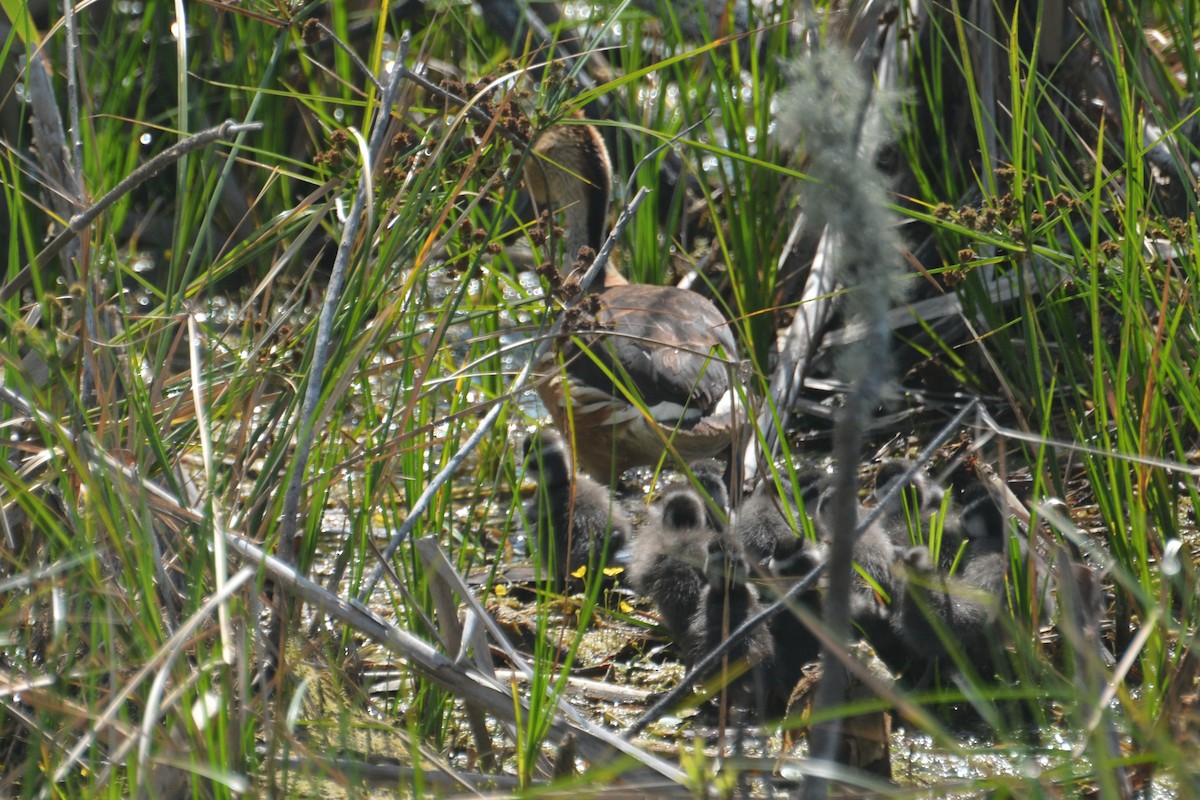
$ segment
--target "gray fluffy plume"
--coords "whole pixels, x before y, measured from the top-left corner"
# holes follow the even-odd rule
[[[852,358],[845,364],[845,379],[860,380],[869,362],[877,362],[879,338],[887,336],[886,311],[903,297],[903,248],[895,216],[888,206],[889,178],[875,166],[875,157],[898,121],[898,96],[873,86],[846,51],[832,46],[797,61],[791,72],[792,80],[781,106],[784,110],[778,117],[779,136],[796,141],[797,149],[807,154],[807,173],[811,179],[802,189],[805,213],[812,224],[836,236],[837,280],[846,290],[844,304],[848,319],[869,325],[873,332],[858,350],[871,352],[874,357]]]
[[[887,204],[887,179],[873,164],[894,100],[876,91],[844,51],[832,48],[813,53],[794,66],[794,82],[782,106],[790,110],[779,119],[780,135],[793,134],[806,155],[811,181],[803,186],[804,213],[809,221],[823,228],[833,246],[828,248],[836,280],[846,291],[843,302],[848,322],[866,325],[868,335],[841,356],[838,370],[851,386],[835,424],[833,493],[829,503],[831,542],[826,572],[825,620],[831,639],[822,646],[822,676],[813,708],[825,712],[846,700],[846,674],[838,656],[849,632],[850,581],[857,534],[857,466],[864,432],[887,382],[890,333],[886,312],[900,296],[904,263],[900,239]],[[810,754],[815,761],[837,762],[841,720],[834,719],[814,726],[810,739]],[[815,775],[805,785],[804,798],[824,798],[828,793],[825,779]]]

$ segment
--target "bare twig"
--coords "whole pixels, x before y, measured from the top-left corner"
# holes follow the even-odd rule
[[[262,130],[262,123],[249,123],[243,124],[228,121],[187,138],[159,154],[131,173],[95,203],[69,220],[66,229],[60,233],[28,264],[23,267],[17,275],[0,289],[0,303],[12,298],[28,284],[34,269],[39,269],[62,252],[65,247],[82,233],[97,217],[125,195],[185,155],[209,145],[214,142],[242,132]]]
[[[285,492],[279,530],[278,556],[286,563],[295,563],[293,538],[299,513],[300,498],[313,438],[317,411],[323,387],[334,315],[339,305],[351,253],[368,199],[372,173],[382,153],[392,105],[404,72],[401,66],[406,58],[410,41],[409,33],[404,32],[391,77],[381,97],[378,113],[374,121],[368,146],[367,160],[362,169],[363,178],[358,187],[335,258],[319,317],[311,364],[302,402],[292,469]]]

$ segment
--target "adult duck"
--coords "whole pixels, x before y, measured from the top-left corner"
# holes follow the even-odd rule
[[[664,454],[677,466],[695,460],[721,456],[729,459],[745,416],[732,379],[740,358],[727,318],[710,300],[692,291],[673,287],[629,283],[609,262],[588,290],[592,294],[551,355],[539,367],[542,379],[537,391],[557,426],[573,444],[577,463],[596,479],[611,483],[629,467],[657,464]],[[584,267],[597,252],[605,239],[612,167],[603,140],[594,126],[557,125],[538,136],[525,166],[525,183],[537,206],[559,212],[565,229],[565,255]]]

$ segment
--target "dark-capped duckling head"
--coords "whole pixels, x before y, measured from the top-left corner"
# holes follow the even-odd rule
[[[798,498],[802,501],[808,514],[816,519],[819,515],[822,502],[831,490],[831,475],[826,469],[811,467],[798,471],[790,481],[787,476],[781,475],[781,488],[793,502]]]
[[[986,557],[1007,562],[1009,536],[1008,526],[1000,509],[985,486],[978,482],[964,486],[949,494],[938,518],[941,523],[941,545],[935,557],[943,569],[948,570],[957,562],[959,573],[974,560]]]
[[[868,594],[879,594],[893,599],[896,591],[893,566],[896,560],[898,548],[883,528],[877,523],[869,526],[860,533],[854,544],[853,559],[861,570],[852,576],[852,591]]]
[[[955,574],[962,580],[996,599],[1002,605],[1007,598],[1010,587],[1022,586],[1017,595],[1036,594],[1039,617],[1042,621],[1052,620],[1056,604],[1051,587],[1052,571],[1048,562],[1036,549],[1031,549],[1027,536],[996,500],[984,482],[965,485],[960,492],[959,524],[965,544],[962,562]]]
[[[900,575],[906,579],[912,577],[923,578],[927,579],[935,574],[936,569],[928,549],[914,546],[906,549],[897,554],[896,563]]]
[[[707,525],[715,532],[723,532],[727,529],[730,511],[729,493],[725,481],[726,466],[714,459],[699,460],[687,465],[691,480],[705,504]]]
[[[749,577],[745,561],[734,542],[721,537],[713,536],[708,543],[705,565],[705,574],[710,590],[724,594],[731,592],[739,593],[748,591],[747,582]]]
[[[528,434],[522,444],[523,461],[527,476],[537,481],[539,486],[558,487],[570,484],[574,479],[574,469],[570,453],[563,438],[556,431],[546,428],[539,428]]]
[[[706,507],[701,497],[689,486],[677,484],[668,488],[661,501],[661,518],[663,531],[685,536],[694,531],[701,531],[707,536],[712,532],[706,529],[707,521]]]
[[[976,484],[963,489],[958,500],[960,508],[957,514],[963,540],[967,542],[971,554],[987,552],[1001,552],[1006,550],[1007,533],[1005,518],[998,504],[984,485]]]

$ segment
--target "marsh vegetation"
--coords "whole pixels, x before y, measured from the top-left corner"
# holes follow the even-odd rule
[[[1200,459],[1200,262],[1196,216],[1198,10],[1193,3],[832,3],[534,5],[519,3],[101,3],[70,9],[4,0],[0,46],[0,239],[7,265],[0,290],[0,796],[354,796],[571,793],[772,796],[814,787],[809,733],[842,719],[840,763],[823,767],[835,790],[894,796],[1195,796],[1200,734],[1196,502]],[[634,283],[691,287],[724,315],[739,355],[729,373],[749,422],[728,505],[756,524],[754,558],[691,541],[699,562],[661,608],[583,553],[545,554],[523,442],[548,421],[534,368],[581,306],[553,268],[575,258],[525,189],[529,146],[540,134],[589,119],[613,159],[612,262]],[[863,534],[847,587],[848,644],[824,631],[821,582],[760,627],[751,670],[722,692],[721,668],[684,676],[730,627],[706,628],[694,610],[715,597],[751,616],[819,564],[847,505],[870,514],[899,463],[921,471]],[[631,533],[720,534],[730,517],[711,480],[668,461],[596,485]],[[818,703],[813,655],[822,641],[853,665],[837,704]],[[837,49],[867,89],[853,96],[833,71],[822,90],[804,89],[805,63]],[[789,664],[771,713],[747,718],[756,664]],[[836,157],[813,111],[825,104],[858,120]],[[880,251],[898,263],[886,286],[869,282]],[[853,496],[815,490],[833,475],[847,476]],[[861,411],[853,442],[838,433],[850,406]],[[856,206],[858,189],[886,204]]]

